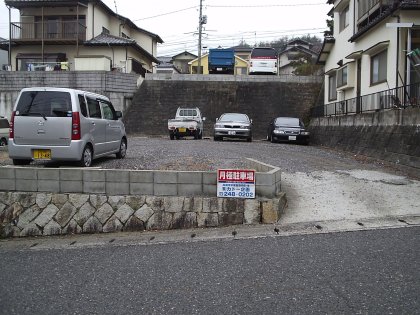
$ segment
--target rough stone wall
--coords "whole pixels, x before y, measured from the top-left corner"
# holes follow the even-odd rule
[[[322,145],[337,148],[357,154],[369,156],[412,168],[414,172],[420,174],[420,108],[410,108],[402,110],[393,110],[356,115],[332,117],[313,118],[310,125],[311,139],[311,144]]]
[[[127,105],[137,89],[137,85],[138,75],[115,72],[95,71],[35,72],[12,72],[2,71],[0,74],[0,115],[10,118],[13,106],[21,89],[28,87],[60,87],[84,90],[104,95],[110,98],[116,109],[124,111]]]
[[[204,125],[204,136],[212,136],[214,120],[224,112],[240,112],[248,114],[253,120],[253,131],[254,137],[265,137],[269,121],[273,118],[279,116],[287,116],[308,117],[310,108],[317,99],[322,83],[259,82],[211,81],[145,80],[135,95],[133,101],[124,118],[127,132],[131,134],[158,135],[167,135],[167,120],[174,117],[177,107],[199,107],[203,114],[207,119]]]
[[[59,194],[15,192],[0,192],[0,238],[13,237],[71,234],[153,230],[205,227],[215,227],[242,224],[275,223],[286,206],[286,199],[284,194],[280,194],[276,199],[227,199],[212,197],[166,197],[144,196],[112,196],[89,194]]]

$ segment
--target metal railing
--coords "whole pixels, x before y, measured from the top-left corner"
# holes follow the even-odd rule
[[[357,114],[361,113],[379,111],[393,109],[403,109],[409,107],[420,107],[420,83],[415,84],[409,85],[383,91],[349,99],[323,105],[313,107],[311,110],[311,117],[317,117],[336,116]]]
[[[36,22],[32,23],[20,22],[15,22],[11,23],[11,39],[16,40],[79,40],[86,40],[86,26],[76,21],[46,21],[42,22]]]

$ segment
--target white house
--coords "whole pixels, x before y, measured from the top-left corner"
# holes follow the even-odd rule
[[[402,87],[419,81],[419,76],[407,57],[408,52],[420,47],[420,0],[331,0],[327,1],[334,6],[330,13],[333,17],[334,25],[333,35],[325,38],[323,46],[318,58],[318,62],[325,65],[325,104],[345,103],[347,112],[358,112],[382,108],[388,105],[385,96],[395,95],[401,102],[406,101],[405,96],[409,96],[408,89],[404,89],[404,96],[399,92]]]
[[[100,0],[5,0],[5,5],[20,10],[20,22],[10,21],[11,37],[11,65],[13,71],[39,70],[52,70],[64,62],[64,69],[77,70],[115,70],[139,73],[152,72],[157,62],[157,44],[163,42],[159,36],[138,27],[130,20],[114,12]],[[8,41],[1,41],[0,49],[8,50]]]

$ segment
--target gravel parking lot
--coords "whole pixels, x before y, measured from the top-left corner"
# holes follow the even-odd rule
[[[166,137],[132,137],[128,138],[128,149],[126,158],[121,160],[115,158],[116,155],[94,161],[93,167],[112,169],[163,170],[215,170],[219,168],[241,168],[245,166],[245,158],[252,158],[281,168],[282,172],[281,190],[287,194],[288,208],[278,223],[283,224],[322,221],[350,221],[353,225],[366,219],[415,216],[420,216],[420,199],[417,194],[420,189],[420,182],[406,171],[397,171],[393,165],[386,165],[379,161],[343,152],[321,147],[279,143],[271,143],[264,140],[256,140],[250,143],[245,141],[230,141],[216,142],[211,139],[195,140],[190,139],[170,140]],[[12,161],[8,157],[7,148],[0,147],[0,165],[11,165]],[[62,164],[39,162],[30,164],[40,167],[68,167],[75,164],[64,163]]]
[[[381,169],[383,165],[372,160],[325,148],[284,143],[271,143],[264,140],[255,140],[250,143],[238,140],[227,140],[220,142],[216,142],[209,138],[201,140],[184,139],[171,141],[166,137],[156,137],[152,138],[140,137],[128,137],[128,149],[126,158],[121,160],[116,159],[114,155],[94,161],[93,166],[108,169],[130,169],[145,170],[149,169],[166,170],[213,170],[226,167],[243,167],[245,158],[252,158],[281,168],[283,172],[295,172],[334,171],[340,169]],[[39,167],[75,166],[75,163],[59,163],[37,162],[30,165]],[[11,165],[12,161],[8,158],[7,149],[3,147],[0,153],[0,165]]]

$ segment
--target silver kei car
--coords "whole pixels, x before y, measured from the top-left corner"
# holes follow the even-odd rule
[[[214,126],[214,141],[220,141],[224,138],[230,138],[245,139],[249,142],[253,141],[252,140],[252,120],[246,114],[238,113],[223,113],[220,117],[216,119],[216,122]]]
[[[10,122],[9,145],[9,155],[15,165],[25,165],[34,160],[51,161],[77,161],[83,167],[91,167],[92,160],[99,157],[114,154],[119,158],[124,158],[127,150],[127,138],[123,122],[120,120],[122,113],[115,110],[109,99],[105,96],[84,91],[64,88],[38,87],[36,88],[26,88],[21,91],[15,105]]]

